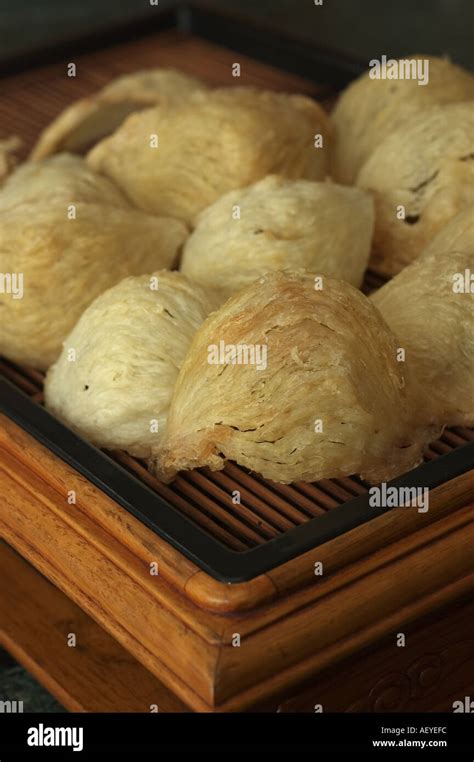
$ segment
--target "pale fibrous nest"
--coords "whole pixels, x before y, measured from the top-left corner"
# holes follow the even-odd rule
[[[358,474],[370,482],[384,481],[408,471],[422,461],[424,447],[448,425],[473,425],[473,350],[472,311],[474,147],[474,77],[445,59],[429,57],[429,82],[360,78],[342,93],[331,118],[311,97],[239,86],[213,88],[179,71],[158,69],[122,76],[95,94],[72,104],[41,134],[29,161],[15,170],[16,140],[0,140],[0,353],[12,362],[47,371],[45,399],[49,411],[97,447],[124,450],[147,461],[152,472],[168,482],[180,471],[205,466],[220,470],[229,459],[275,482],[312,481]],[[395,277],[369,298],[359,292],[368,265],[380,275]]]
[[[436,233],[460,211],[474,204],[474,101],[432,107],[416,115],[404,125],[393,131],[374,151],[361,169],[357,179],[357,186],[374,194],[376,218],[373,245],[372,267],[387,275],[394,275],[417,258]]]
[[[388,479],[420,463],[424,432],[412,430],[402,365],[396,361],[396,339],[368,299],[353,287],[341,281],[325,278],[321,289],[313,274],[303,273],[269,273],[239,293],[208,317],[196,334],[181,369],[174,390],[164,440],[157,449],[152,466],[160,477],[169,481],[179,470],[207,466],[218,471],[228,458],[277,482],[310,481],[356,473],[373,482]],[[240,356],[227,349],[247,347],[241,362],[231,360]],[[210,349],[225,347],[227,351],[212,353],[217,361],[210,362]]]
[[[136,111],[155,105],[169,106],[184,101],[195,91],[205,89],[205,85],[200,81],[175,70],[163,69],[152,69],[133,73],[114,80],[92,96],[76,101],[58,116],[41,134],[31,154],[31,159],[38,160],[58,152],[83,153],[118,128],[127,116]]]
[[[149,215],[133,207],[118,188],[106,178],[95,173],[81,158],[63,154],[37,163],[27,162],[9,177],[0,191],[0,272],[22,276],[23,292],[19,298],[0,290],[0,352],[10,359],[40,369],[47,369],[60,354],[62,343],[86,307],[102,292],[128,275],[146,273],[162,267],[171,267],[187,234],[185,226],[178,220]]]
[[[372,78],[370,70],[355,80],[343,91],[332,114],[332,119],[336,132],[334,149],[332,153],[332,174],[336,181],[350,184],[354,183],[363,164],[391,132],[404,127],[411,118],[421,113],[431,106],[466,101],[474,99],[474,75],[444,58],[422,55],[410,55],[404,59],[410,66],[421,67],[421,73],[427,75],[427,82],[420,84],[418,78]]]
[[[396,336],[405,353],[405,362],[417,380],[412,407],[417,416],[445,426],[474,426],[474,285],[471,278],[474,268],[474,207],[470,207],[453,219],[432,241],[417,261],[409,266],[373,295],[372,300]]]
[[[374,223],[373,201],[370,195],[358,189],[342,186],[329,182],[317,182],[306,180],[291,180],[276,176],[269,176],[246,188],[228,192],[200,214],[195,229],[185,244],[180,270],[198,283],[210,285],[228,297],[251,282],[268,270],[291,270],[303,268],[329,276],[344,279],[356,286],[360,286],[368,263]]]
[[[328,117],[318,104],[307,97],[259,90],[255,88],[235,87],[195,92],[185,103],[152,108],[130,116],[114,134],[97,145],[88,156],[89,165],[111,178],[137,206],[148,212],[174,216],[192,225],[197,214],[228,191],[248,185],[274,172],[290,178],[324,179],[328,171],[331,129]]]
[[[126,278],[96,298],[83,314],[65,341],[61,355],[48,372],[45,384],[45,400],[47,408],[77,432],[98,446],[110,449],[124,449],[137,457],[148,457],[163,435],[173,386],[194,334],[214,305],[211,295],[179,273],[164,270],[153,274]]]

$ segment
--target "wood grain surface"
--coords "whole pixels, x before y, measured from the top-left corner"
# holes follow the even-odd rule
[[[453,702],[474,694],[474,601],[462,599],[452,605],[404,627],[405,646],[396,644],[399,633],[390,633],[375,648],[366,649],[358,653],[358,658],[346,660],[337,666],[319,674],[316,682],[280,704],[279,712],[314,712],[317,705],[322,705],[324,712],[453,712]]]
[[[2,579],[0,590],[0,643],[68,709],[75,712],[150,712],[152,707],[160,712],[181,712],[189,710],[109,635],[94,622],[75,604],[4,543],[0,543],[0,572]],[[68,647],[67,640],[70,633],[76,635],[76,647]]]

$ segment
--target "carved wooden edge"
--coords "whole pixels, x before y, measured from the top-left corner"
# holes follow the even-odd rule
[[[0,644],[21,664],[70,712],[147,712],[153,711],[166,712],[188,712],[189,708],[178,699],[161,683],[63,593],[5,543],[0,541]],[[76,638],[76,648],[70,648],[67,641],[72,632]],[[31,711],[26,701],[24,711]]]
[[[203,609],[223,613],[232,613],[252,609],[269,603],[283,593],[288,593],[312,583],[312,572],[315,561],[323,562],[326,572],[333,572],[378,549],[382,543],[387,544],[426,526],[466,503],[472,490],[472,473],[465,474],[433,490],[430,496],[430,510],[424,515],[412,510],[394,510],[377,518],[248,582],[230,585],[219,582],[200,569],[46,448],[4,416],[0,415],[0,447],[25,465],[63,497],[63,511],[71,513],[66,497],[69,490],[75,490],[77,498],[77,509],[82,511],[98,524],[113,538],[130,550],[147,567],[152,560],[161,561],[160,572],[169,584],[186,594],[188,598]]]
[[[265,574],[244,584],[226,585],[212,578],[130,514],[67,464],[6,417],[0,414],[0,462],[7,459],[9,454],[17,462],[23,464],[47,486],[55,490],[57,494],[56,507],[66,516],[71,516],[71,507],[66,500],[69,490],[75,490],[77,502],[74,508],[76,512],[81,512],[101,528],[103,532],[134,554],[138,562],[145,568],[153,561],[158,561],[161,576],[170,584],[204,609],[226,612],[251,608],[276,596],[275,586]]]
[[[321,707],[323,712],[453,712],[453,702],[472,695],[474,690],[474,599],[467,597],[456,601],[454,605],[443,608],[404,627],[402,644],[399,640],[400,633],[392,633],[380,642],[377,648],[360,652],[357,659],[347,659],[332,668],[319,673],[316,680],[309,681],[290,696],[286,695],[278,707],[278,712],[313,712]]]
[[[179,578],[179,557],[167,547],[174,574],[169,577],[182,585],[171,584],[165,573],[153,578],[149,573],[150,552],[160,552],[157,545],[146,546],[147,559],[135,552],[142,537],[128,515],[90,485],[74,473],[50,473],[51,464],[47,463],[48,482],[36,448],[18,448],[18,428],[13,426],[13,444],[6,453],[4,432],[0,443],[1,495],[1,523],[5,538],[183,700],[196,710],[236,710],[250,707],[282,691],[380,637],[385,631],[461,595],[472,582],[473,563],[467,538],[472,538],[472,506],[460,507],[461,499],[456,484],[444,496],[457,510],[445,516],[442,509],[438,521],[394,542],[379,534],[379,544],[391,543],[365,558],[352,552],[350,566],[336,566],[321,578],[312,577],[312,584],[273,600],[258,608],[230,616],[202,609],[185,595],[188,576]],[[69,506],[64,498],[68,489],[74,489],[70,479],[79,477],[78,505]],[[237,633],[241,640],[240,648],[232,645]],[[104,499],[99,510],[95,499]]]
[[[284,618],[269,621],[266,628],[256,629],[255,620],[233,623],[232,632],[240,632],[241,642],[246,644],[245,654],[230,645],[230,627],[227,633],[227,641],[221,650],[216,679],[216,701],[225,709],[248,707],[262,698],[285,691],[325,668],[378,641],[389,632],[396,632],[406,624],[474,590],[474,563],[469,545],[474,542],[472,521],[418,550],[398,558],[363,577],[344,586],[289,613],[280,611]]]
[[[314,589],[314,569],[317,562],[322,563],[325,576],[339,572],[336,580],[342,580],[346,570],[349,575],[356,573],[355,564],[361,559],[369,558],[369,562],[376,565],[381,561],[380,550],[387,554],[388,548],[398,541],[407,538],[409,544],[414,546],[423,544],[432,533],[443,532],[442,527],[435,527],[440,519],[461,509],[471,500],[474,492],[474,472],[470,471],[430,491],[429,511],[422,515],[414,509],[396,509],[329,541],[270,571],[258,579],[266,578],[272,586],[262,587],[258,599],[256,587],[252,592],[253,606],[260,606],[287,595],[293,596],[308,589]],[[198,605],[217,611],[238,613],[237,598],[229,599],[221,585],[200,570],[187,583],[186,592]],[[243,600],[240,610],[251,608]]]

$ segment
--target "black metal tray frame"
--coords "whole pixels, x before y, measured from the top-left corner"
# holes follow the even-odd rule
[[[352,529],[393,508],[371,508],[368,495],[361,495],[255,548],[240,553],[229,549],[183,515],[159,495],[105,454],[71,431],[9,381],[0,376],[0,411],[102,490],[138,519],[213,577],[225,583],[245,582]],[[170,28],[178,28],[181,32],[199,36],[274,66],[315,81],[341,87],[363,70],[361,63],[281,35],[267,26],[257,25],[231,14],[218,13],[205,7],[186,4],[91,36],[68,41],[67,45],[42,49],[0,65],[0,76],[7,76],[27,68],[57,61],[111,45]],[[462,474],[474,466],[474,441],[417,468],[389,483],[396,487],[423,487],[431,489]]]

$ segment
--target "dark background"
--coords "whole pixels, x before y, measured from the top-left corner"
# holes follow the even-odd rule
[[[315,8],[314,0],[206,0],[207,6],[229,10],[320,46],[351,55],[366,62],[383,54],[394,57],[418,53],[447,54],[456,62],[474,70],[474,46],[472,40],[474,21],[474,0],[323,0],[323,5]],[[0,0],[0,64],[12,57],[32,53],[39,48],[66,42],[72,36],[77,37],[151,14],[175,4],[175,0],[159,0],[158,7],[152,7],[149,0]],[[60,711],[61,707],[6,655],[0,651],[0,699],[23,700],[27,711]]]
[[[216,8],[229,9],[248,17],[258,19],[316,44],[345,52],[365,60],[385,54],[391,56],[419,53],[447,54],[457,62],[474,70],[474,46],[472,40],[472,32],[474,25],[474,0],[323,0],[323,5],[315,9],[314,0],[206,0],[206,5]],[[46,44],[55,44],[66,40],[72,35],[80,35],[135,18],[151,14],[175,4],[175,0],[159,0],[158,7],[150,7],[150,0],[0,0],[0,61]]]

